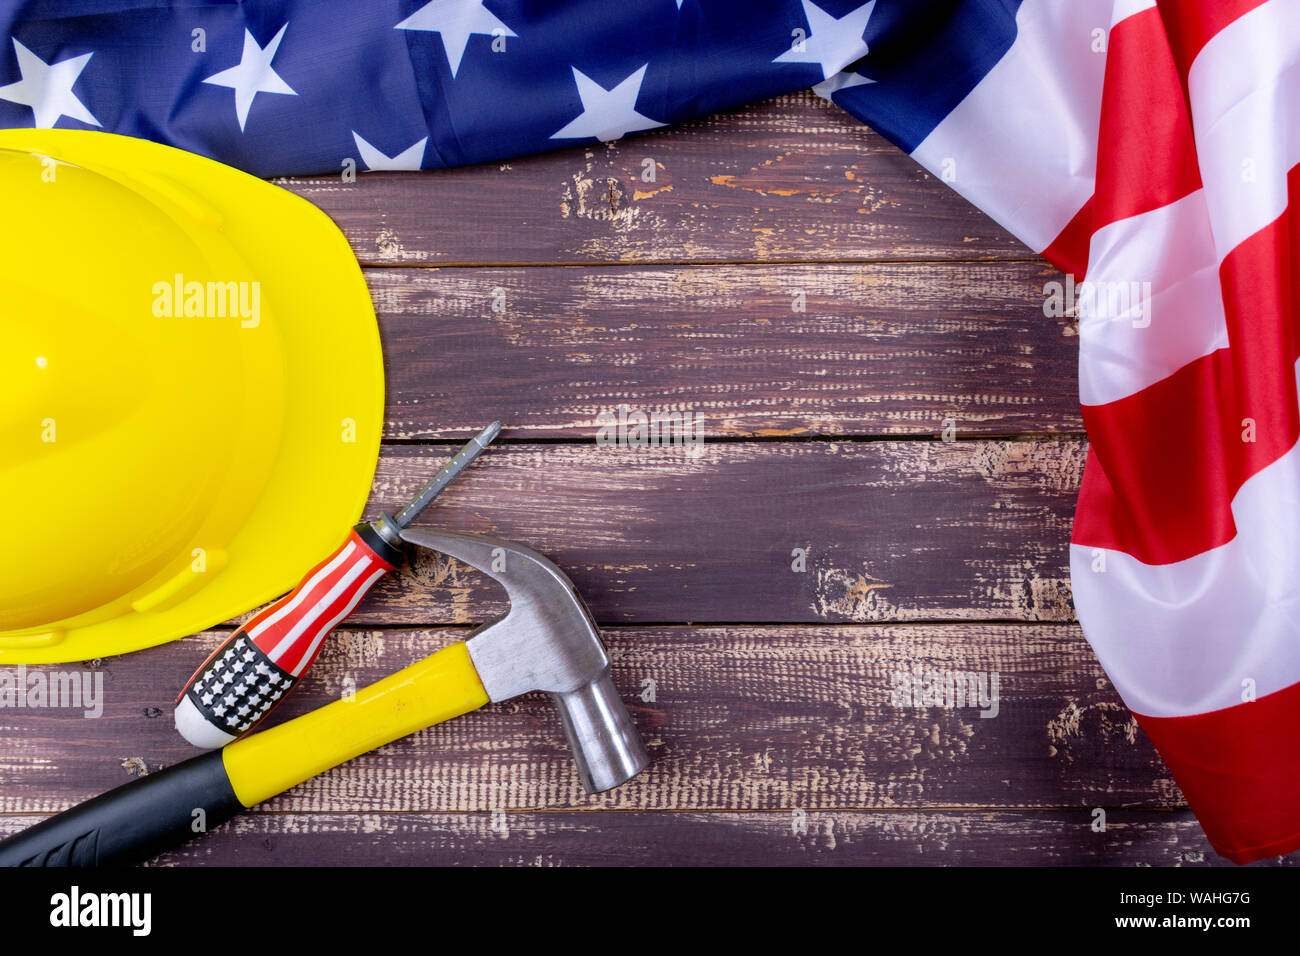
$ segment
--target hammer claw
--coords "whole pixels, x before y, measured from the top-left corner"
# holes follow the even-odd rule
[[[584,785],[592,793],[619,786],[648,766],[649,759],[633,721],[611,678],[610,661],[591,615],[568,577],[550,559],[527,547],[494,537],[456,532],[404,530],[401,535],[404,541],[455,557],[493,577],[504,587],[511,604],[508,613],[479,628],[466,642],[473,664],[491,701],[500,701],[534,691],[548,692],[555,700]]]

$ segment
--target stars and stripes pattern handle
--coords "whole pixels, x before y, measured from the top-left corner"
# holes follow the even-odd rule
[[[187,683],[177,702],[177,728],[197,747],[219,747],[233,741],[259,723],[296,684],[315,659],[328,633],[349,615],[376,582],[396,566],[384,558],[354,529],[340,548],[310,571],[293,591],[260,612],[205,661]]]

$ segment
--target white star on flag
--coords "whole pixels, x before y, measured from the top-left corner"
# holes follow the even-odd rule
[[[837,19],[808,0],[802,0],[803,9],[809,25],[809,35],[772,61],[780,63],[802,63],[819,65],[825,81],[868,53],[868,47],[862,37],[877,0],[873,0]]]
[[[495,30],[505,37],[518,37],[506,24],[483,6],[480,0],[433,0],[396,25],[395,29],[439,32],[454,80],[471,35],[493,35]]]
[[[271,63],[287,28],[287,22],[265,48],[260,47],[249,30],[245,29],[243,52],[238,65],[203,79],[204,83],[230,88],[235,91],[236,110],[241,131],[245,129],[246,122],[253,100],[258,93],[273,93],[287,95],[298,95],[272,68]]]
[[[812,89],[815,94],[833,103],[833,94],[841,90],[874,83],[878,81],[863,76],[857,73],[844,71],[836,74],[829,78],[814,85]]]
[[[584,111],[549,138],[554,139],[574,139],[594,137],[604,142],[615,140],[626,134],[666,126],[637,112],[635,107],[648,64],[643,66],[609,91],[573,67],[572,70]]]
[[[354,130],[352,134],[362,160],[369,171],[408,171],[420,169],[428,138],[427,136],[405,150],[391,157],[383,153],[363,138]]]
[[[52,64],[47,64],[17,40],[11,38],[22,77],[19,81],[0,88],[0,99],[27,106],[33,110],[35,128],[52,128],[62,115],[96,127],[102,126],[74,93],[72,89],[93,53],[88,53]]]

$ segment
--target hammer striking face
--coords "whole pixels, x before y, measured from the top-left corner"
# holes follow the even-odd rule
[[[466,642],[470,657],[490,701],[501,701],[534,691],[548,692],[556,703],[584,786],[591,793],[612,789],[628,781],[648,765],[649,759],[632,719],[611,680],[609,659],[587,608],[567,576],[549,559],[527,547],[497,538],[452,532],[407,530],[400,535],[407,542],[454,557],[496,579],[505,589],[511,605],[507,613],[477,628]]]

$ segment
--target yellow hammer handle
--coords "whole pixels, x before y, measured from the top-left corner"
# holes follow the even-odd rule
[[[236,741],[222,751],[223,764],[237,799],[248,808],[334,766],[421,729],[477,709],[489,701],[464,642],[457,642],[358,692],[353,699],[343,699],[275,727]]]

